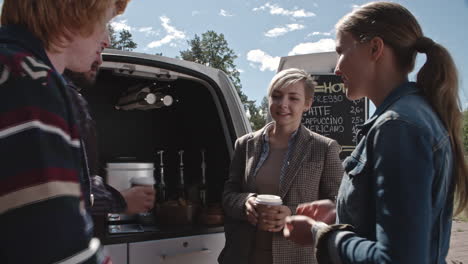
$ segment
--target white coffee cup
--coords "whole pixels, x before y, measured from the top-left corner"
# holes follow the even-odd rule
[[[258,222],[257,227],[261,230],[267,231],[272,227],[267,224],[267,223],[263,221],[264,213],[270,212],[275,209],[270,207],[272,207],[282,205],[282,201],[281,197],[274,195],[258,195],[255,200],[256,204],[256,209],[259,216],[258,217]]]

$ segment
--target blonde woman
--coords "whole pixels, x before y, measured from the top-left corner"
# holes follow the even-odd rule
[[[285,239],[280,232],[283,228],[285,218],[295,213],[297,206],[301,203],[314,201],[320,199],[334,199],[343,173],[339,156],[340,148],[336,141],[317,134],[304,127],[301,123],[302,114],[311,107],[314,91],[314,83],[308,74],[298,69],[287,69],[275,75],[268,89],[269,109],[273,121],[258,131],[245,135],[236,141],[234,155],[223,195],[223,205],[227,217],[225,225],[226,244],[218,260],[223,264],[233,263],[238,264],[284,264],[282,263],[309,264],[315,263],[312,247],[303,248]],[[272,194],[282,197],[283,205],[273,206],[263,215],[258,211],[255,196],[259,194]]]

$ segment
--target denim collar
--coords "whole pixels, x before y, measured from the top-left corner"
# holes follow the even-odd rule
[[[418,89],[414,82],[405,81],[392,91],[390,93],[384,100],[382,104],[378,107],[372,117],[366,121],[363,125],[359,126],[361,129],[360,134],[362,135],[366,134],[373,125],[380,115],[385,112],[388,108],[401,98],[407,95],[419,93]]]
[[[274,121],[269,123],[268,123],[263,131],[262,136],[263,140],[265,143],[269,143],[269,132],[273,127]],[[299,128],[294,131],[291,135],[288,141],[289,142],[291,143],[293,139],[297,136],[300,126],[299,127]]]
[[[268,131],[273,128],[274,121],[269,123],[264,127],[259,139],[259,142],[262,142],[260,155],[253,174],[255,178],[260,168],[269,156],[270,150],[269,139],[269,135]],[[292,149],[298,137],[299,131],[302,130],[303,125],[300,125],[299,128],[294,131],[291,135],[288,140],[288,147],[286,153],[283,160],[283,164],[281,168],[280,177],[280,187],[284,179],[285,174],[287,165],[289,165],[289,157]],[[304,133],[300,133],[301,135]]]
[[[54,70],[57,71],[49,59],[44,48],[43,42],[27,30],[24,26],[18,25],[7,25],[0,27],[0,43],[12,44],[17,45],[31,53]]]

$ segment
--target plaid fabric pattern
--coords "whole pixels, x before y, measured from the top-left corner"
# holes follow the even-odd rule
[[[294,214],[298,204],[321,199],[334,199],[337,194],[343,173],[343,169],[339,157],[340,147],[336,141],[315,133],[301,126],[286,165],[284,178],[278,194],[283,198],[283,204],[287,205]],[[247,263],[247,256],[255,234],[246,222],[244,204],[248,197],[254,195],[256,191],[254,170],[260,158],[263,142],[262,137],[263,129],[246,135],[236,140],[234,157],[231,163],[229,178],[226,182],[223,197],[223,206],[228,218],[226,226],[226,245],[219,259],[220,263]],[[316,263],[313,247],[301,247],[287,240],[282,235],[282,231],[274,234],[272,243],[273,259],[274,264],[292,263],[299,264],[311,264]],[[243,238],[238,234],[244,234]]]

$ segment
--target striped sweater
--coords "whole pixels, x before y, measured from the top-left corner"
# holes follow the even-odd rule
[[[80,156],[80,140],[64,81],[48,59],[40,41],[20,26],[5,26],[0,28],[0,235],[0,263],[50,263],[69,260],[63,263],[72,263],[88,259],[85,263],[98,263],[103,261],[100,255],[99,242],[92,239],[92,223],[84,208],[82,190],[80,179],[82,175]]]

